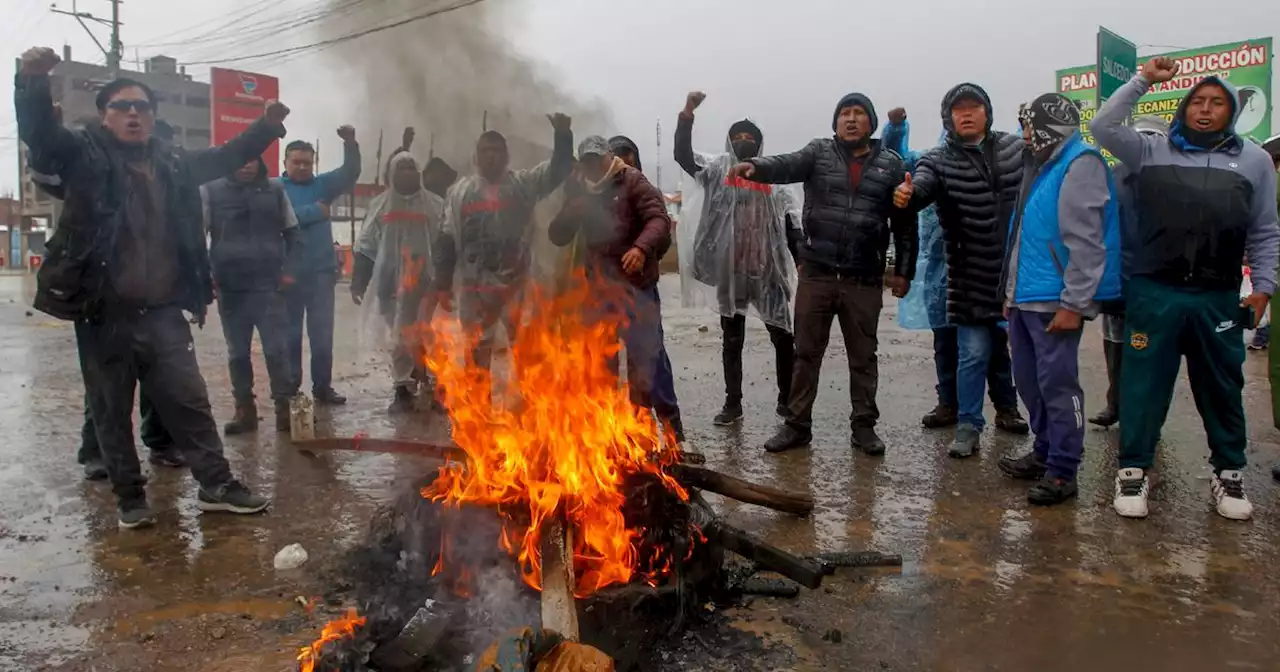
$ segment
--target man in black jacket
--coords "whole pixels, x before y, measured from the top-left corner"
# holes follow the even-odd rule
[[[118,500],[119,526],[130,529],[154,523],[132,438],[131,417],[135,387],[140,381],[174,437],[199,486],[197,506],[206,511],[261,512],[270,501],[254,494],[233,478],[215,425],[184,310],[193,314],[201,325],[213,293],[204,233],[200,223],[198,184],[222,177],[261,153],[280,135],[289,109],[278,103],[270,103],[262,120],[223,147],[176,156],[167,144],[151,141],[155,117],[155,97],[146,85],[125,78],[109,83],[96,96],[102,125],[75,133],[61,126],[54,111],[48,74],[60,60],[50,48],[34,48],[23,54],[15,83],[15,102],[20,139],[60,168],[59,178],[65,189],[65,210],[48,248],[48,259],[37,278],[36,308],[57,317],[74,321],[82,368],[108,473]]]
[[[264,160],[255,157],[230,176],[201,187],[203,220],[210,237],[210,258],[214,280],[218,289],[218,307],[228,351],[229,371],[236,406],[234,418],[223,427],[227,436],[249,432],[258,428],[258,417],[253,390],[252,340],[255,327],[261,340],[273,397],[276,431],[290,430],[289,400],[294,391],[287,347],[288,316],[283,290],[294,284],[293,273],[301,250],[298,222],[282,185],[269,180]]]
[[[1003,369],[996,375],[1011,379],[1007,334],[1004,327],[1001,275],[1009,220],[1015,206],[1023,172],[1023,142],[1020,136],[992,131],[992,107],[987,93],[977,85],[966,83],[954,87],[942,100],[941,115],[948,138],[943,145],[931,149],[916,163],[915,172],[896,189],[895,204],[914,213],[935,202],[946,247],[948,266],[948,315],[955,326],[958,349],[957,383],[958,421],[951,457],[970,457],[978,449],[980,434],[985,424],[983,409],[986,382],[992,363]],[[1023,435],[1029,430],[1013,401],[1011,407],[997,409],[997,427]]]
[[[767,183],[804,183],[805,197],[803,224],[804,238],[799,248],[800,274],[796,303],[795,332],[795,359],[789,403],[790,417],[783,428],[764,445],[769,452],[780,452],[804,446],[811,442],[812,408],[817,395],[820,368],[834,319],[838,317],[845,342],[850,376],[852,447],[871,455],[882,455],[886,447],[874,430],[879,414],[875,399],[878,383],[876,330],[882,305],[887,246],[892,232],[896,253],[892,290],[895,297],[905,296],[916,265],[918,231],[915,215],[893,207],[894,188],[905,179],[906,168],[902,157],[870,138],[879,123],[871,100],[861,93],[850,93],[840,100],[832,117],[834,137],[815,139],[797,153],[753,158],[734,167],[729,176]]]

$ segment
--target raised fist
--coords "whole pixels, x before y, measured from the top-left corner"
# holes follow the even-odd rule
[[[571,117],[562,113],[556,113],[547,116],[556,133],[566,133],[571,131]]]
[[[693,91],[687,95],[685,111],[692,114],[706,99],[706,94],[701,91]]]
[[[264,116],[267,120],[273,123],[282,124],[289,114],[290,110],[287,106],[277,100],[267,100]]]
[[[1141,70],[1143,77],[1153,84],[1168,81],[1178,74],[1180,70],[1180,65],[1173,59],[1166,57],[1153,57],[1145,62]]]
[[[888,118],[891,124],[899,124],[905,122],[907,115],[906,110],[901,107],[897,107],[888,111]]]
[[[356,131],[351,125],[342,125],[337,130],[337,134],[344,142],[348,143],[355,142],[356,136],[355,137]]]
[[[406,127],[402,134],[402,142],[401,146],[406,150],[410,149],[415,138],[416,133],[414,127]]]
[[[27,75],[47,75],[62,60],[53,49],[45,47],[32,47],[21,55],[20,74]]]

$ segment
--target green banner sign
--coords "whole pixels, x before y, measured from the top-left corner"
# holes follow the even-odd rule
[[[1099,107],[1121,86],[1132,78],[1137,71],[1137,46],[1100,26],[1097,38],[1097,70],[1096,103]]]
[[[1135,117],[1154,115],[1171,122],[1179,102],[1194,85],[1207,76],[1216,75],[1231,83],[1239,91],[1241,111],[1234,130],[1241,135],[1263,141],[1272,134],[1272,38],[1262,38],[1256,40],[1160,54],[1178,61],[1180,65],[1179,75],[1170,81],[1159,84],[1141,98],[1133,113]],[[1056,71],[1057,91],[1075,102],[1081,108],[1082,130],[1088,142],[1093,142],[1089,127],[1097,108],[1099,76],[1097,64]],[[1149,58],[1154,56],[1138,58],[1137,69]]]

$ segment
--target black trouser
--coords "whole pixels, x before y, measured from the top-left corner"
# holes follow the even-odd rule
[[[878,321],[883,302],[883,280],[879,278],[846,278],[806,267],[800,273],[796,304],[795,359],[789,407],[793,417],[786,422],[793,428],[807,434],[811,432],[813,406],[817,396],[820,379],[820,368],[829,340],[832,323],[838,318],[844,340],[850,376],[849,386],[852,409],[850,419],[853,427],[874,427],[879,417],[876,399],[878,385],[877,338]]]
[[[234,397],[238,405],[254,405],[253,385],[252,342],[255,327],[261,341],[269,379],[272,398],[277,401],[287,401],[296,391],[288,357],[287,340],[288,319],[285,298],[275,291],[224,292],[219,297],[218,308],[227,345],[229,361],[229,371]]]
[[[143,444],[154,453],[164,453],[175,449],[173,438],[163,425],[153,405],[146,394],[138,394],[138,405],[141,421],[140,433]],[[96,427],[90,407],[89,395],[86,389],[84,404],[84,421],[82,427],[82,442],[76,460],[82,465],[91,460],[102,460],[102,454],[98,439]]]
[[[722,359],[724,371],[727,401],[732,404],[740,404],[742,397],[743,371],[743,352],[745,344],[746,326],[746,316],[739,314],[732,317],[721,317],[721,324],[723,335]],[[795,338],[784,329],[771,325],[766,325],[775,353],[775,362],[778,391],[777,403],[785,404],[789,403],[795,353]]]
[[[205,489],[214,490],[232,479],[211,410],[206,385],[199,371],[189,324],[176,306],[113,314],[92,322],[76,322],[76,333],[82,370],[104,460],[115,493],[122,503],[145,499],[144,480],[133,443],[132,414],[135,386],[139,383],[175,440],[196,481]]]

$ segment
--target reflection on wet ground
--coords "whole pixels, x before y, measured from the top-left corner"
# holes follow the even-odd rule
[[[878,670],[1277,669],[1280,653],[1276,489],[1265,470],[1279,456],[1270,423],[1264,358],[1250,356],[1246,400],[1253,443],[1247,485],[1256,505],[1256,521],[1242,525],[1219,519],[1210,506],[1205,440],[1187,389],[1179,389],[1160,453],[1149,521],[1121,521],[1109,510],[1117,433],[1089,430],[1078,503],[1036,510],[1025,502],[1025,486],[1002,478],[995,462],[1004,453],[1029,449],[1029,439],[987,432],[980,457],[960,463],[945,457],[950,434],[920,430],[917,419],[934,405],[930,335],[898,330],[887,308],[881,330],[881,430],[890,450],[882,460],[852,455],[848,447],[846,370],[840,340],[833,337],[818,403],[813,450],[772,457],[758,448],[774,429],[771,346],[758,324],[748,335],[747,418],[740,428],[716,428],[709,423],[721,401],[718,320],[702,311],[674,307],[679,288],[664,281],[668,339],[692,449],[707,454],[711,467],[752,480],[813,493],[818,509],[804,521],[720,499],[712,500],[729,520],[797,553],[867,548],[903,554],[903,572],[843,572],[797,600],[757,599],[730,614],[739,627],[796,650],[796,669]],[[276,498],[270,515],[249,519],[197,514],[192,481],[185,472],[152,471],[149,492],[161,525],[139,534],[117,532],[109,489],[81,481],[74,459],[81,416],[81,385],[70,326],[29,310],[30,280],[0,276],[0,624],[0,669],[165,670],[169,669],[288,670],[295,646],[313,631],[295,597],[320,595],[330,588],[324,569],[362,536],[373,508],[434,467],[426,458],[358,454],[302,455],[268,432],[227,441],[226,452],[243,480]],[[319,418],[322,431],[444,440],[444,422],[430,416],[393,421],[384,413],[390,391],[382,358],[361,352],[353,333],[339,336],[337,384],[353,403]],[[224,347],[216,318],[195,338],[220,422],[232,414]],[[1097,328],[1091,325],[1083,358],[1089,402],[1099,399],[1106,383]],[[271,561],[277,549],[301,542],[312,557],[301,570],[275,572]],[[355,308],[340,300],[339,324],[355,324]],[[265,368],[258,364],[260,399],[265,399]],[[833,628],[844,633],[839,644],[822,639]]]

